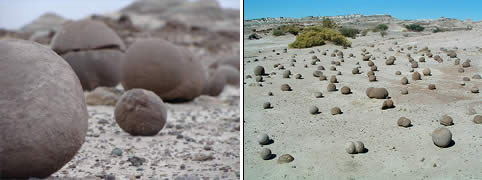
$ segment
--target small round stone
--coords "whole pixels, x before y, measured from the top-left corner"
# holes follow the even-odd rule
[[[429,90],[433,90],[437,88],[436,87],[435,84],[429,84],[428,87]]]
[[[264,134],[259,134],[257,137],[258,143],[262,145],[265,145],[269,143],[269,136],[267,134],[263,133]]]
[[[445,147],[449,146],[452,140],[452,134],[449,129],[448,129],[444,127],[442,127],[435,129],[432,133],[432,139],[435,145],[439,147]]]
[[[404,117],[400,117],[398,121],[397,122],[398,126],[405,127],[409,127],[411,123],[411,122],[408,118]]]
[[[319,111],[318,107],[314,106],[311,106],[309,110],[310,114],[315,114],[319,113]]]
[[[453,121],[452,117],[448,116],[449,115],[446,115],[442,116],[442,117],[440,121],[440,124],[445,126],[449,126],[453,125]]]
[[[348,154],[354,154],[356,153],[355,144],[354,142],[349,142],[345,144],[345,149]]]
[[[361,141],[357,141],[353,144],[355,144],[355,149],[357,153],[363,153],[365,151],[365,147],[363,143]]]
[[[264,104],[263,102],[263,107],[264,109],[268,109],[272,107],[271,106],[270,102],[265,102]]]
[[[474,115],[473,122],[476,124],[482,124],[482,116],[480,115],[476,115],[475,117]]]
[[[316,98],[322,98],[323,96],[321,92],[315,92],[314,95]]]
[[[479,89],[476,87],[472,87],[471,90],[472,93],[479,93]]]
[[[268,148],[263,148],[259,153],[261,157],[263,160],[267,160],[271,158],[272,157],[272,153],[270,149]]]
[[[328,83],[327,90],[328,92],[332,92],[337,90],[336,87],[336,85],[332,83],[330,83],[329,85]]]
[[[340,108],[339,107],[335,107],[331,109],[331,114],[334,115],[341,114],[342,112]]]
[[[340,93],[347,95],[345,94],[350,94],[351,93],[351,89],[349,87],[345,86],[343,87],[342,87],[340,91],[342,92]]]

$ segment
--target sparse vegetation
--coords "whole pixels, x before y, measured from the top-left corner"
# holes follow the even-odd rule
[[[385,24],[379,24],[371,31],[376,32],[382,32],[388,30],[389,27]]]
[[[323,28],[328,28],[333,29],[337,27],[336,23],[332,20],[330,18],[324,17],[323,18],[322,22]]]
[[[424,30],[425,28],[423,26],[416,24],[411,24],[409,25],[405,25],[405,28],[410,31],[420,32]]]
[[[273,35],[274,36],[280,36],[285,35],[285,32],[283,30],[279,29],[275,29],[275,31],[274,29],[272,33]]]
[[[302,30],[294,25],[281,25],[279,29],[283,31],[285,33],[289,33],[295,35],[295,36],[299,34],[298,33]]]
[[[344,36],[339,32],[335,29],[332,29],[318,26],[319,27],[311,27],[305,28],[305,29],[302,33],[297,35],[296,39],[293,43],[289,44],[290,49],[291,48],[307,48],[320,45],[324,45],[326,41],[330,41],[337,45],[341,45],[342,46],[347,47],[351,46],[351,42],[347,40],[345,36]]]
[[[342,35],[346,37],[350,37],[354,39],[355,39],[357,34],[360,34],[360,30],[359,29],[351,28],[350,28],[343,27],[339,29],[339,31]]]

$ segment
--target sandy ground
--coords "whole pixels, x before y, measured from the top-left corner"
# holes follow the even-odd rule
[[[239,153],[240,137],[239,88],[226,86],[222,94],[218,97],[200,96],[192,102],[176,104],[167,104],[168,110],[167,124],[158,135],[151,137],[135,137],[126,133],[118,126],[113,117],[114,107],[106,106],[89,106],[89,128],[85,142],[74,159],[51,177],[89,179],[139,179],[239,179],[240,173],[240,158]],[[112,151],[117,148],[122,152],[120,156]]]
[[[403,37],[401,32],[390,32],[384,39],[377,33],[352,40],[353,48],[344,49],[338,46],[327,45],[305,49],[288,49],[287,54],[281,51],[296,38],[290,35],[279,37],[264,37],[259,40],[248,40],[245,36],[244,63],[244,171],[245,179],[482,179],[482,126],[471,122],[475,114],[482,114],[482,95],[469,92],[474,85],[482,90],[482,80],[472,79],[474,74],[481,74],[482,66],[482,55],[477,46],[482,46],[482,32],[478,30],[429,34],[409,33],[409,37]],[[337,71],[330,71],[331,61],[340,59],[330,56],[334,49],[343,50],[345,57],[341,65],[335,67],[343,74],[338,76],[337,90],[346,85],[354,92],[349,95],[342,95],[340,91],[327,92],[328,81],[321,81],[311,75],[321,64],[327,69],[321,72],[329,79]],[[422,53],[416,54],[414,49],[407,51],[407,45],[417,45],[419,50],[426,46],[430,48],[434,56],[438,54],[445,60],[441,64],[426,56],[426,63],[420,63],[415,70],[421,74],[423,69],[429,67],[433,76],[423,76],[421,81],[412,81],[410,72],[411,68],[406,54],[410,53],[417,62]],[[454,118],[454,125],[446,127],[452,132],[455,144],[448,148],[439,148],[432,143],[431,132],[441,126],[439,122],[440,117],[446,114]],[[364,94],[367,87],[385,87],[395,104],[396,108],[385,110],[380,109],[384,100],[370,99]],[[454,61],[441,51],[441,47],[451,49],[458,46],[457,54],[462,62],[470,58],[472,67],[466,68],[464,73],[458,73]],[[366,73],[370,70],[366,61],[362,61],[361,51],[363,47],[377,58],[373,61],[378,68],[376,75],[378,82],[369,82]],[[351,155],[345,152],[344,145],[349,141],[362,141],[369,152]],[[265,76],[261,87],[254,80],[253,69],[259,65],[263,66],[268,74],[276,71],[276,75]],[[282,71],[272,67],[276,63],[280,63],[293,74],[301,74],[304,79],[282,78]],[[264,147],[270,148],[277,157],[271,160],[262,160],[258,152]],[[261,133],[267,133],[274,142],[264,146],[258,145],[257,136]],[[408,128],[398,127],[397,120],[404,115],[412,121],[413,126]],[[281,154],[291,154],[294,158],[294,162],[282,164],[276,162]],[[307,111],[311,105],[317,106],[322,113],[313,116]],[[396,56],[395,65],[386,66],[384,57]],[[336,106],[340,107],[343,114],[332,116],[329,110]],[[288,83],[294,91],[280,91],[280,84]],[[350,71],[360,63],[361,74],[353,75]],[[314,54],[322,61],[316,65],[311,65],[311,58]],[[405,76],[409,79],[410,84],[401,86],[400,79]],[[262,109],[263,102],[271,102],[273,109]],[[459,85],[463,77],[471,77],[464,87]],[[323,92],[324,98],[315,98],[313,92]],[[401,95],[401,87],[407,87],[409,94]],[[436,84],[436,90],[428,90],[427,86],[431,83]],[[295,67],[290,66],[290,59],[296,59]],[[329,49],[326,57],[320,53]],[[349,58],[348,53],[353,53],[356,58]],[[395,71],[401,71],[403,75],[395,75]],[[275,96],[267,96],[268,92],[272,92]],[[387,51],[391,46],[395,51]],[[250,74],[253,78],[245,79]],[[400,53],[396,51],[404,47]],[[309,54],[312,49],[315,53]]]

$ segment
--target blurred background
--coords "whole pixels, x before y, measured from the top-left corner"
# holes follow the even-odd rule
[[[146,37],[158,37],[188,48],[198,57],[204,59],[214,59],[220,56],[239,55],[239,23],[239,0],[101,0],[77,0],[73,1],[57,0],[44,0],[40,1],[28,0],[18,0],[14,1],[0,0],[0,38],[15,38],[35,41],[47,45],[63,23],[71,20],[94,19],[102,21],[114,30],[128,46],[137,38]]]

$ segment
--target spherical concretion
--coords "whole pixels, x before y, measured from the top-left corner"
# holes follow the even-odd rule
[[[429,84],[428,87],[429,90],[435,90],[436,88],[435,84]]]
[[[462,73],[466,71],[462,68],[459,68],[458,71],[460,73]]]
[[[374,75],[369,75],[368,78],[370,82],[376,81],[376,76]]]
[[[33,42],[20,40],[0,40],[0,64],[0,83],[2,87],[0,93],[0,179],[22,179],[31,177],[46,178],[60,169],[73,158],[84,142],[87,131],[88,113],[80,82],[69,64],[48,47]]]
[[[374,66],[374,65],[373,61],[368,61],[368,65],[369,67]]]
[[[404,117],[400,117],[397,122],[398,126],[405,127],[409,127],[411,123],[411,122],[408,118]]]
[[[478,115],[474,116],[474,117],[472,121],[476,124],[482,124],[482,116],[481,115]]]
[[[271,158],[272,157],[272,153],[270,149],[268,148],[263,148],[259,153],[261,158],[264,160],[267,160]]]
[[[315,77],[319,77],[323,75],[323,72],[319,71],[321,70],[317,70],[313,72],[313,76]]]
[[[352,70],[352,74],[359,74],[359,69],[357,68],[353,68]]]
[[[465,60],[462,64],[462,67],[465,68],[470,67],[470,62],[466,60],[466,62]]]
[[[349,154],[355,154],[357,152],[355,147],[355,143],[353,142],[349,142],[345,144],[345,151]]]
[[[330,69],[332,71],[336,71],[336,67],[335,66],[331,66]]]
[[[394,108],[394,104],[392,100],[390,99],[388,99],[384,101],[382,105],[382,109],[381,107],[382,110],[393,108]]]
[[[311,114],[315,114],[319,113],[319,111],[318,107],[314,106],[311,106],[309,109],[309,113]]]
[[[135,42],[129,47],[121,64],[121,83],[126,90],[136,88],[140,88],[152,91],[165,101],[185,101],[193,99],[201,94],[207,79],[204,69],[198,60],[194,58],[186,49],[176,46],[167,41],[153,38],[154,39],[142,39]]]
[[[263,104],[263,109],[267,109],[271,108],[271,106],[270,102],[266,102],[264,103]]]
[[[295,79],[301,79],[302,77],[302,75],[300,74],[296,74],[295,77]]]
[[[404,95],[408,94],[408,89],[406,88],[402,88],[401,90],[401,94]]]
[[[449,126],[453,125],[453,121],[452,117],[448,116],[449,115],[445,115],[443,116],[442,116],[440,120],[440,124],[445,126]]]
[[[239,86],[240,84],[240,72],[235,68],[231,66],[226,65],[222,65],[218,67],[217,70],[221,72],[226,79],[226,83],[235,86]]]
[[[322,75],[319,77],[320,81],[328,80],[326,79],[328,78],[324,75]]]
[[[355,147],[355,151],[358,153],[363,153],[365,151],[365,147],[363,143],[359,141],[357,141],[354,143]]]
[[[329,85],[328,83],[327,90],[327,91],[332,92],[337,90],[336,87],[336,85],[332,83],[330,83]]]
[[[286,70],[284,71],[282,76],[284,77],[282,78],[289,78],[291,74],[291,71],[290,70]]]
[[[349,87],[345,86],[343,86],[340,91],[341,91],[342,94],[350,94],[351,93],[351,89]]]
[[[319,66],[318,65],[317,70],[325,70],[324,66]]]
[[[463,77],[463,79],[461,80],[466,81],[470,81],[470,78],[468,77]]]
[[[369,98],[384,99],[388,97],[388,91],[384,88],[371,88],[373,89],[368,88],[366,92],[368,93],[368,96]]]
[[[315,92],[314,95],[316,98],[322,98],[323,96],[321,92]]]
[[[332,115],[335,115],[343,113],[342,112],[340,108],[339,107],[336,107],[332,108],[330,112],[331,112]]]
[[[61,56],[67,61],[74,71],[78,77],[84,90],[90,91],[100,86],[113,87],[119,83],[120,79],[120,64],[124,54],[123,52],[117,50],[107,49],[102,50],[95,50],[77,51],[67,52]]]
[[[449,146],[452,140],[452,134],[449,129],[448,129],[444,127],[439,127],[432,132],[432,139],[435,145],[439,147],[445,147]]]
[[[338,83],[337,79],[335,75],[332,75],[330,78],[330,82],[333,83]]]
[[[424,76],[431,76],[431,70],[429,68],[425,68],[423,71]]]
[[[471,92],[474,93],[479,93],[479,88],[474,86],[474,87],[471,88]]]
[[[208,76],[207,81],[203,89],[202,95],[203,94],[211,96],[217,96],[223,91],[225,86],[227,82],[226,78],[223,72],[218,69],[211,69]]]
[[[254,70],[254,75],[259,75],[257,76],[265,75],[265,70],[263,66],[256,66]]]
[[[482,79],[480,74],[476,74],[472,76],[472,79]]]
[[[153,136],[157,134],[164,126],[166,122],[167,118],[167,109],[162,99],[157,96],[154,92],[142,89],[133,89],[126,91],[116,105],[114,112],[115,119],[118,125],[126,132],[134,136]]]
[[[458,58],[454,61],[454,65],[459,65],[460,63],[460,59]]]
[[[269,143],[269,139],[270,140],[268,135],[264,133],[261,133],[263,134],[259,134],[257,137],[257,140],[260,145],[265,145]]]
[[[377,71],[378,70],[376,65],[375,65],[370,68],[372,72],[373,71]]]
[[[373,71],[368,71],[367,74],[367,76],[374,75],[375,75],[375,72]]]
[[[281,86],[281,90],[284,91],[292,91],[291,87],[287,84],[282,84]]]
[[[413,72],[412,75],[412,80],[421,80],[421,76],[420,73],[416,72]]]
[[[396,75],[401,75],[401,72],[400,71],[396,71],[395,74]]]
[[[425,58],[424,57],[420,57],[419,60],[419,62],[425,62]]]
[[[87,50],[102,49],[107,47],[110,48],[114,48],[123,51],[126,49],[124,44],[118,35],[111,29],[101,21],[89,20],[81,20],[69,22],[64,24],[60,30],[52,39],[51,48],[59,54],[63,54],[69,51]]]

